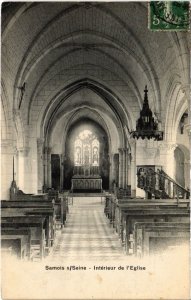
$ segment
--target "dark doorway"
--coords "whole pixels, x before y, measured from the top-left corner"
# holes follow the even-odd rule
[[[54,188],[55,190],[59,190],[60,188],[60,158],[59,154],[52,154],[51,157],[51,172],[52,188]]]
[[[175,162],[175,169],[176,167],[175,174],[175,178],[178,183],[184,187],[185,185],[184,168],[184,159],[185,159],[183,151],[178,147],[177,147],[174,152]]]
[[[118,187],[119,181],[119,154],[117,153],[113,155],[115,156],[113,158],[114,168],[114,178],[116,186]]]

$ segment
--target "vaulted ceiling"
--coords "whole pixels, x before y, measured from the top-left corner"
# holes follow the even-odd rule
[[[61,115],[68,114],[72,107],[76,108],[85,103],[104,118],[104,113],[110,115],[114,122],[119,119],[123,128],[126,124],[130,131],[135,125],[143,100],[143,91],[146,84],[149,90],[149,102],[152,109],[161,120],[165,120],[164,106],[169,100],[169,90],[178,84],[181,88],[189,83],[189,49],[187,33],[182,32],[153,32],[148,29],[148,8],[147,3],[141,2],[94,2],[38,2],[14,3],[8,2],[3,4],[2,15],[2,78],[3,94],[8,104],[9,110],[20,111],[22,116],[22,124],[40,135],[44,133],[52,121],[53,126]],[[82,100],[74,96],[77,91],[85,89],[87,95],[93,95]],[[20,107],[21,92],[19,88],[26,82],[25,93]],[[98,95],[103,100],[102,104],[95,100]],[[116,113],[114,117],[112,111]],[[87,90],[92,92],[88,94]]]

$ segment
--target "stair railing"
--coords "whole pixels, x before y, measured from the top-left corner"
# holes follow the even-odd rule
[[[189,199],[190,195],[190,191],[186,189],[169,176],[162,170],[158,169],[154,170],[148,166],[148,167],[144,166],[143,170],[137,174],[138,178],[138,187],[145,190],[145,191],[155,195],[157,197],[165,199],[166,198],[188,199]]]

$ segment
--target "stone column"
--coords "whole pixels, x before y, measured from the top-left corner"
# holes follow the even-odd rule
[[[114,166],[113,159],[113,155],[114,154],[110,153],[109,158],[109,190],[113,189],[112,188],[112,184],[114,176],[114,169],[113,164]]]
[[[47,171],[48,171],[47,173],[48,179],[47,177],[48,181],[48,185],[50,188],[52,184],[51,177],[51,149],[49,146],[47,156],[47,168],[48,166]]]
[[[185,83],[182,87],[182,91],[185,93],[188,103],[188,108],[190,105],[190,83],[186,84]],[[190,110],[188,110],[189,118],[190,116]],[[188,79],[189,77],[189,72],[188,74]]]
[[[63,190],[64,174],[64,155],[62,154],[60,154],[60,190]]]
[[[31,170],[32,172],[29,157],[29,152],[30,148],[28,147],[23,147],[18,149],[18,182],[17,184],[20,190],[21,189],[24,193],[28,193],[30,192],[29,189],[30,182],[32,179],[31,177],[30,179]]]
[[[13,147],[12,140],[6,140],[2,139],[1,142],[1,199],[4,200],[9,200],[10,198],[10,190],[11,184],[13,180],[13,158],[14,154],[16,157],[16,149]],[[17,180],[16,173],[16,160],[15,163],[15,180]]]
[[[130,185],[131,185],[131,158],[132,160],[131,152],[130,154],[128,150],[127,161],[127,184]]]
[[[110,157],[110,183],[111,181],[110,186],[110,190],[112,188],[112,184],[114,177],[114,163],[113,159],[114,161],[114,156],[111,152]]]
[[[176,149],[177,145],[175,143],[171,143],[163,142],[159,145],[160,153],[160,161],[161,161],[160,165],[162,165],[163,169],[167,174],[169,176],[172,178],[174,178],[174,174],[175,174],[174,170],[175,166],[174,151]]]
[[[119,148],[119,188],[122,188],[123,186],[123,161],[122,148]]]
[[[39,138],[38,140],[37,138],[37,164],[38,172],[37,181],[37,185],[38,193],[42,193],[43,189],[44,180],[43,163],[43,150],[44,140]]]
[[[45,186],[46,188],[51,187],[51,148],[49,147],[45,147],[44,154],[44,171],[45,181],[44,179]]]
[[[126,186],[126,151],[125,150],[127,149],[122,149],[123,155],[123,187],[125,190]]]
[[[131,189],[132,197],[136,197],[136,143],[134,139],[132,142],[131,140]]]
[[[190,186],[190,166],[191,168],[190,164],[190,160],[186,159],[185,158],[184,165],[184,173],[185,183],[185,187],[187,190]]]
[[[128,167],[129,156],[128,158],[129,154],[128,152],[129,152],[127,148],[125,150],[125,169],[126,167],[125,174],[125,186],[129,185],[128,184],[128,171],[129,165]]]
[[[43,164],[43,190],[46,190],[47,186],[47,147],[44,147]]]

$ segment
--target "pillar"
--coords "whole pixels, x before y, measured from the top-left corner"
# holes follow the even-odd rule
[[[160,165],[162,165],[163,169],[167,174],[169,176],[174,179],[174,174],[175,174],[174,170],[175,166],[174,151],[176,149],[177,145],[174,143],[163,142],[159,145],[160,153]]]
[[[37,178],[38,176],[37,183],[38,193],[42,193],[43,191],[44,178],[43,165],[43,152],[44,140],[39,138],[38,140],[37,138],[37,164],[38,170],[38,174]]]
[[[126,151],[125,150],[127,149],[122,149],[123,157],[123,186],[124,190],[126,187]]]
[[[185,183],[185,187],[187,190],[190,186],[190,160],[186,159],[185,158],[184,165],[184,173]]]
[[[123,188],[123,155],[122,148],[119,148],[119,188]]]
[[[10,191],[11,183],[13,179],[13,157],[15,154],[15,150],[12,144],[12,141],[10,140],[3,140],[2,138],[1,143],[1,199],[4,200],[9,200],[10,198]]]
[[[133,141],[131,141],[131,191],[132,197],[136,197],[136,143],[133,139]]]
[[[127,184],[130,185],[131,185],[131,161],[132,155],[131,157],[131,152],[129,153],[128,151],[127,160],[127,166],[128,164],[127,171]]]
[[[49,147],[45,147],[44,152],[44,184],[45,188],[51,187],[51,148]]]
[[[128,184],[129,186],[128,181],[128,173],[129,165],[128,167],[129,155],[129,150],[127,149],[125,149],[125,169],[126,167],[125,176],[125,184],[126,188]]]
[[[63,189],[64,177],[64,155],[62,154],[60,154],[60,191],[64,190]]]
[[[21,191],[22,190],[25,193],[30,193],[34,192],[30,189],[30,184],[36,178],[31,178],[32,172],[29,155],[29,152],[30,148],[28,147],[21,147],[23,148],[18,148],[18,180],[17,185]]]

